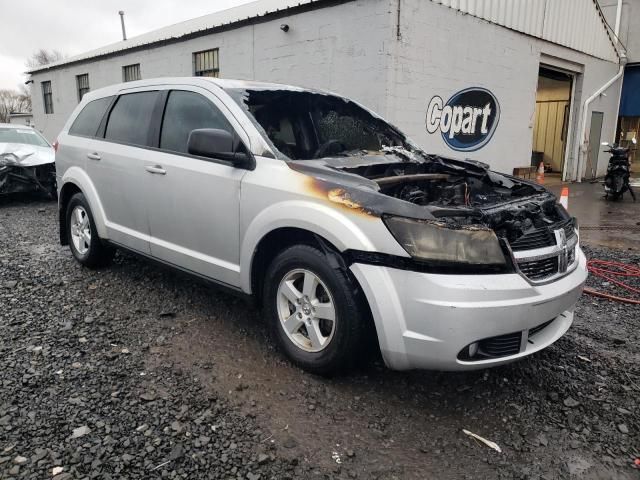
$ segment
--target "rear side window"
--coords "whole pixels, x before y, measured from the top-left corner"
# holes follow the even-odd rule
[[[116,102],[109,116],[105,134],[106,139],[118,142],[142,146],[150,146],[148,141],[153,109],[159,92],[144,92],[121,95]]]
[[[69,130],[70,134],[75,135],[91,137],[95,136],[105,113],[113,97],[106,97],[89,102],[78,115]]]
[[[170,91],[164,115],[160,143],[160,148],[180,153],[187,153],[187,143],[189,135],[192,130],[205,128],[226,130],[233,134],[233,128],[221,112],[213,103],[203,96],[197,93],[185,91]]]

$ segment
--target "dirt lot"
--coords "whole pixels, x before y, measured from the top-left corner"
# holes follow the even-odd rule
[[[57,241],[56,204],[23,200],[0,203],[0,385],[0,478],[187,478],[297,479],[316,478],[403,479],[495,478],[550,479],[562,478],[639,479],[640,471],[631,466],[640,455],[640,308],[584,296],[579,303],[576,322],[568,334],[548,350],[513,365],[474,373],[392,372],[375,362],[345,377],[328,379],[311,376],[289,365],[272,346],[258,312],[234,297],[128,255],[119,254],[114,265],[97,273],[81,268]],[[591,256],[639,263],[638,253],[594,248],[586,251]],[[502,454],[463,434],[465,428],[499,444]]]

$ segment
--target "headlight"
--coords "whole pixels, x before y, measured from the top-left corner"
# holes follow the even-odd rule
[[[448,228],[442,224],[422,221],[399,217],[386,217],[383,221],[396,239],[411,256],[417,259],[444,262],[452,262],[479,265],[505,265],[506,261],[498,239],[493,231],[480,227],[468,227],[457,229]]]

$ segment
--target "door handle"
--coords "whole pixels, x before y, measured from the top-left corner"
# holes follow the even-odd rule
[[[165,169],[162,166],[158,165],[148,165],[144,167],[146,171],[153,174],[165,175],[167,173]]]
[[[99,154],[95,152],[93,153],[88,153],[87,156],[88,159],[97,161],[101,160],[101,158]]]

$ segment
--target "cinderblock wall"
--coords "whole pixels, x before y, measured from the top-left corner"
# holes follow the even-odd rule
[[[220,48],[220,76],[224,78],[249,79],[287,83],[336,91],[351,97],[379,111],[384,105],[386,55],[383,46],[390,27],[387,1],[358,1],[291,16],[271,22],[258,24],[158,47],[39,73],[33,75],[32,93],[35,124],[49,140],[53,141],[78,103],[76,75],[88,73],[91,90],[122,82],[122,66],[140,63],[142,78],[176,76],[189,76],[193,74],[192,53],[213,48]],[[44,115],[41,82],[48,80],[52,82],[54,101],[54,114]],[[280,30],[281,23],[288,23],[291,29],[286,33]]]

